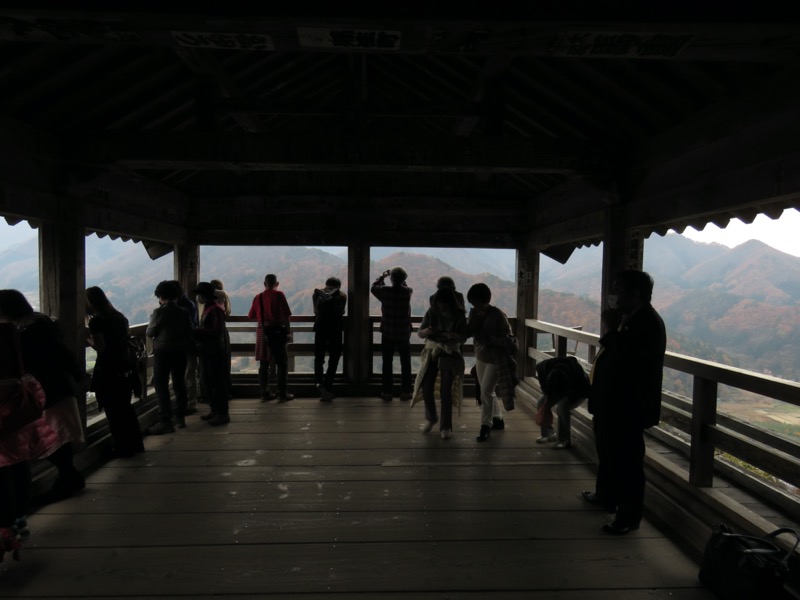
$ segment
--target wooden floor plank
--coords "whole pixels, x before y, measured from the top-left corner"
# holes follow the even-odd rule
[[[295,450],[254,448],[246,450],[224,450],[215,447],[215,442],[210,441],[204,449],[163,452],[149,451],[142,456],[124,462],[141,467],[163,467],[206,466],[210,467],[291,466],[309,467],[346,465],[350,466],[421,467],[465,464],[484,465],[532,465],[543,464],[588,465],[587,461],[574,453],[543,453],[522,449],[509,449],[484,447],[476,448],[451,446],[419,449],[410,448],[368,449],[351,450],[342,445],[337,450]]]
[[[449,512],[405,511],[377,512],[268,512],[231,514],[222,512],[149,514],[126,514],[123,520],[117,513],[107,514],[54,513],[36,515],[37,548],[118,547],[122,542],[127,547],[225,545],[313,543],[413,542],[471,540],[539,540],[546,544],[553,539],[594,541],[605,538],[600,526],[609,519],[602,511],[526,511],[516,513],[511,520],[505,511],[462,511]],[[661,533],[647,522],[635,535],[640,538],[664,537]],[[169,536],[153,536],[152,529],[169,531]]]
[[[221,477],[214,483],[173,483],[90,485],[80,495],[60,503],[44,507],[39,512],[46,514],[55,511],[128,514],[133,513],[203,513],[215,510],[232,513],[286,511],[384,511],[421,510],[425,511],[482,510],[526,511],[535,506],[540,510],[588,510],[587,504],[579,498],[580,491],[591,486],[594,480],[572,481],[544,486],[536,482],[504,481],[394,481],[372,482],[356,481],[265,483],[233,482]]]
[[[545,545],[540,541],[477,541],[371,544],[285,544],[280,546],[242,545],[103,549],[33,550],[26,557],[26,561],[5,572],[3,583],[4,596],[23,591],[29,595],[43,595],[53,590],[46,579],[60,580],[63,595],[78,596],[113,595],[121,590],[133,595],[161,594],[172,595],[260,593],[264,589],[283,594],[329,591],[342,593],[442,591],[483,591],[637,589],[698,587],[694,565],[670,543],[660,538],[602,538],[592,545],[584,541],[552,540]],[[35,576],[46,571],[47,578]]]
[[[386,403],[373,399],[341,399],[328,406],[311,399],[283,404],[233,401],[231,425],[214,429],[190,416],[188,430],[146,439],[147,453],[132,459],[112,461],[87,477],[87,489],[73,498],[42,508],[28,519],[33,532],[20,563],[4,563],[0,569],[1,598],[128,598],[142,600],[191,598],[392,599],[409,598],[575,600],[709,599],[697,580],[697,567],[660,531],[645,521],[640,530],[624,538],[606,536],[600,527],[611,517],[583,503],[578,493],[594,485],[594,468],[579,450],[557,451],[534,444],[538,429],[522,411],[508,417],[508,427],[481,445],[474,440],[480,418],[473,406],[465,410],[450,441],[419,433],[422,412],[401,402]]]
[[[548,486],[550,481],[584,480],[591,479],[591,474],[587,472],[585,463],[569,464],[528,463],[497,465],[444,464],[440,465],[387,467],[378,465],[360,466],[317,466],[310,468],[279,466],[258,466],[214,469],[203,466],[161,467],[153,465],[146,469],[123,465],[128,461],[114,461],[104,468],[90,475],[87,480],[91,484],[136,483],[140,484],[167,481],[178,483],[217,482],[222,475],[227,481],[252,482],[328,481],[390,481],[427,480],[450,481],[473,480],[479,481],[494,480],[534,480]]]

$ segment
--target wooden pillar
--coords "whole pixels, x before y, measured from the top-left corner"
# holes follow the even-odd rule
[[[528,329],[525,325],[525,319],[534,319],[538,317],[540,254],[528,240],[523,246],[518,248],[516,253],[517,275],[517,317],[515,334],[519,342],[520,350],[518,357],[519,379],[535,376],[535,365],[533,360],[528,357],[527,348],[536,346],[536,333]]]
[[[608,297],[610,293],[614,275],[618,272],[629,269],[642,269],[644,240],[640,231],[630,226],[628,212],[626,205],[622,204],[608,208],[605,215],[604,230],[602,274],[602,294],[601,303],[603,311],[608,308]]]
[[[191,296],[191,292],[195,289],[199,281],[200,257],[200,249],[197,244],[175,244],[174,249],[174,277],[181,285],[184,291],[187,295]]]
[[[58,208],[58,219],[53,221],[43,221],[39,229],[40,308],[41,312],[57,319],[66,345],[75,355],[80,365],[85,370],[86,336],[85,269],[85,229],[83,223],[83,205],[80,201],[61,197]],[[80,408],[85,421],[85,394],[78,398]]]
[[[370,285],[370,246],[360,244],[348,246],[348,315],[345,336],[345,373],[349,380],[355,384],[364,385],[368,379],[371,371],[372,355],[372,335],[369,320]]]
[[[697,487],[709,487],[713,486],[714,456],[715,449],[710,427],[716,423],[717,401],[717,382],[700,377],[695,375],[693,385],[690,461],[690,470],[689,481]]]

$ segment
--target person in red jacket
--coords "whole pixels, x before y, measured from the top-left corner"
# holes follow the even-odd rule
[[[264,281],[265,290],[254,297],[248,317],[259,322],[256,334],[256,358],[259,362],[259,381],[261,392],[261,401],[265,402],[274,398],[269,389],[269,360],[272,359],[276,365],[278,381],[278,402],[285,402],[293,399],[294,395],[287,392],[288,372],[288,356],[287,347],[290,337],[290,318],[292,314],[284,293],[278,290],[279,283],[275,274],[266,274]]]

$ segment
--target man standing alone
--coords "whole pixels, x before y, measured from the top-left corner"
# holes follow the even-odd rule
[[[406,285],[407,273],[400,266],[383,272],[372,285],[371,292],[381,303],[381,337],[383,366],[382,375],[382,399],[390,402],[393,397],[392,387],[393,381],[393,358],[396,349],[400,357],[401,369],[401,382],[400,399],[405,401],[412,398],[411,364],[410,357],[410,335],[412,330],[410,306],[410,301],[413,290]],[[384,284],[385,277],[390,277],[391,287]]]
[[[589,409],[593,416],[599,463],[595,492],[586,491],[581,494],[590,503],[599,505],[611,512],[616,511],[615,519],[603,527],[609,534],[624,535],[638,528],[642,516],[645,486],[644,463],[645,448],[643,430],[659,423],[663,368],[666,345],[666,333],[663,321],[651,304],[653,280],[649,274],[635,269],[619,272],[614,279],[609,305],[618,309],[622,316],[619,327],[612,327],[599,339],[602,349],[596,358],[592,373]]]
[[[261,401],[265,402],[274,398],[269,390],[269,359],[273,360],[276,366],[278,381],[278,402],[287,402],[295,397],[287,392],[288,371],[288,358],[287,345],[289,340],[291,311],[284,293],[278,290],[279,283],[275,274],[266,274],[264,281],[265,290],[254,297],[248,317],[259,322],[256,339],[256,358],[259,362],[259,381],[261,392]]]

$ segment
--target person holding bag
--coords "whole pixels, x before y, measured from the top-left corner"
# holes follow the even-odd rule
[[[491,304],[491,290],[484,282],[473,285],[468,291],[467,299],[473,307],[470,312],[467,324],[467,337],[474,337],[476,362],[475,366],[480,388],[481,426],[476,441],[483,442],[489,440],[492,429],[504,429],[504,419],[498,400],[498,396],[502,399],[506,410],[514,410],[516,378],[516,363],[511,354],[517,341],[511,334],[510,324],[504,312]]]

